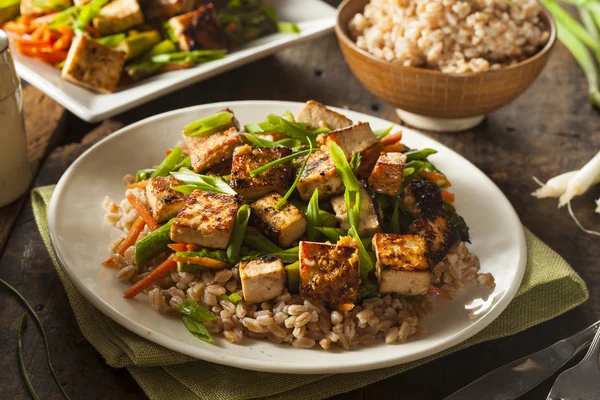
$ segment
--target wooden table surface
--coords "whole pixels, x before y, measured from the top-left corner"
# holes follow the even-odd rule
[[[524,224],[568,261],[584,278],[590,290],[590,299],[586,304],[551,321],[532,328],[515,336],[478,345],[387,380],[335,397],[341,399],[378,398],[441,399],[485,373],[512,360],[538,350],[589,325],[600,318],[600,239],[582,234],[564,210],[557,210],[555,201],[537,201],[529,195],[536,186],[531,178],[534,174],[544,180],[562,172],[579,168],[600,149],[600,117],[587,101],[587,81],[563,45],[557,45],[549,64],[534,85],[515,102],[492,114],[478,127],[468,132],[453,134],[427,133],[469,159],[495,181],[512,203]],[[343,60],[334,35],[330,34],[153,101],[105,122],[88,142],[121,126],[173,109],[212,102],[254,99],[271,99],[297,101],[316,99],[326,104],[355,110],[398,122],[394,109],[367,92],[353,76]],[[0,277],[15,286],[35,307],[46,329],[57,373],[72,399],[144,399],[145,395],[125,369],[111,369],[80,333],[63,288],[59,281],[36,228],[27,198],[0,259]],[[0,290],[0,371],[0,397],[7,399],[28,398],[27,392],[19,373],[15,349],[19,319],[24,311],[20,304],[4,290]],[[85,146],[78,144],[96,125],[88,124],[67,113],[64,127],[53,141],[61,146],[46,159],[36,179],[35,186],[56,183],[63,172]],[[42,340],[32,324],[25,339],[25,360],[34,386],[43,399],[62,398],[45,365]],[[585,226],[600,228],[600,216],[593,213],[593,199],[600,197],[600,191],[598,186],[572,204]],[[522,398],[527,399],[544,399],[554,380],[550,379]],[[36,119],[36,111],[29,109],[28,118]]]

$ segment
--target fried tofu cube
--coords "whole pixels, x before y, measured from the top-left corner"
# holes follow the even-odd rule
[[[178,15],[190,12],[195,8],[196,2],[193,0],[152,0],[145,3],[143,13],[148,18],[159,18],[162,20],[166,20],[175,16]]]
[[[255,136],[262,139],[267,140],[271,142],[275,142],[285,138],[287,137],[286,135],[282,133],[266,132],[264,133],[258,133],[252,134]]]
[[[154,219],[159,222],[165,222],[177,215],[185,203],[186,196],[182,193],[170,188],[173,186],[183,185],[183,183],[172,176],[160,176],[150,179],[146,187],[146,198]]]
[[[429,263],[426,255],[427,249],[426,241],[419,236],[413,235],[387,234],[378,233],[372,239],[373,248],[377,258],[376,267],[376,275],[379,280],[379,293],[393,293],[405,296],[424,295],[429,291],[432,276]]]
[[[368,179],[369,187],[375,192],[395,197],[401,188],[403,180],[403,173],[406,161],[406,155],[400,153],[392,152],[388,153],[382,152],[379,157]]]
[[[450,223],[446,217],[438,213],[439,214],[423,214],[413,221],[409,227],[407,233],[419,236],[424,239],[427,245],[427,250],[426,255],[428,259],[429,263],[432,267],[442,261],[451,248],[459,241],[459,236],[455,227]]]
[[[358,230],[358,235],[369,237],[375,235],[374,234],[382,231],[381,225],[377,213],[374,202],[372,198],[365,188],[361,188],[360,193],[360,222]],[[346,230],[350,228],[344,195],[332,199],[331,203],[337,218],[340,222],[340,227]]]
[[[183,136],[189,151],[192,166],[195,172],[200,173],[205,171],[226,161],[230,161],[235,148],[243,144],[243,137],[234,126],[223,132],[214,134],[206,137]]]
[[[305,217],[299,209],[289,202],[287,200],[281,208],[276,209],[276,205],[283,197],[277,193],[271,193],[254,202],[251,206],[251,218],[253,225],[260,229],[265,235],[278,243],[281,247],[286,248],[290,246],[295,240],[299,239],[306,230],[307,224]]]
[[[302,297],[323,302],[330,305],[335,305],[355,302],[358,294],[359,278],[359,258],[358,247],[353,239],[342,238],[337,244],[333,244],[301,241],[299,247],[300,281],[299,293]]]
[[[377,143],[379,141],[371,129],[369,123],[361,123],[338,130],[319,135],[317,139],[322,149],[327,150],[330,142],[336,142],[344,152],[347,158],[351,157],[353,153],[360,153],[368,149]]]
[[[344,186],[333,161],[328,151],[321,150],[315,152],[310,155],[307,163],[302,175],[297,184],[297,189],[301,197],[305,201],[309,201],[315,189],[319,189],[319,198],[324,200],[340,194],[344,192]]]
[[[61,77],[66,80],[95,91],[103,93],[113,93],[120,79],[125,61],[125,54],[117,50],[101,44],[90,38],[84,35],[77,35],[73,40],[63,67]]]
[[[99,13],[93,20],[93,27],[98,30],[102,36],[125,31],[133,27],[140,25],[144,23],[144,16],[137,0],[114,0],[101,8]]]
[[[223,29],[220,25],[214,9],[214,5],[211,3],[200,7],[193,11],[179,16],[173,17],[168,20],[168,24],[172,27],[174,35],[178,38],[179,44],[182,50],[188,52],[193,50],[210,49],[228,49],[228,43],[227,37]]]
[[[272,299],[284,293],[286,277],[284,266],[280,257],[266,257],[257,259],[240,261],[239,266],[239,273],[243,292],[243,296],[246,303],[261,303]]]
[[[413,180],[405,189],[403,200],[407,207],[415,217],[423,213],[439,213],[443,208],[443,201],[441,191],[435,182],[424,180]]]
[[[291,154],[291,149],[283,147],[274,147],[272,148],[244,145],[236,148],[233,153],[232,161],[230,185],[237,192],[245,197],[252,198],[258,198],[270,192],[275,191],[282,194],[285,194],[290,184],[291,166],[291,161],[269,169],[253,177],[250,174],[250,172],[269,163]]]
[[[65,9],[71,6],[72,4],[71,0],[57,0],[52,2],[52,8],[48,8],[41,6],[45,4],[43,1],[27,0],[21,0],[20,5],[20,14],[26,16],[38,16]],[[50,7],[50,2],[48,2],[48,6]]]
[[[221,249],[226,249],[232,232],[236,215],[241,203],[241,198],[237,195],[231,195],[195,190],[186,200],[184,207],[180,210],[171,227],[170,235],[173,242],[191,243],[210,248]]]
[[[310,123],[309,129],[316,129],[321,127],[325,127],[335,131],[352,125],[352,121],[346,117],[336,112],[329,109],[322,104],[313,100],[309,100],[295,118],[297,122]]]

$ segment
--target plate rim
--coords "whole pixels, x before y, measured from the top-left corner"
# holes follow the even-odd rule
[[[434,141],[437,147],[453,153],[471,165],[485,179],[490,182],[496,192],[494,197],[499,196],[509,205],[512,212],[510,217],[517,222],[519,228],[517,232],[519,246],[519,258],[515,277],[502,298],[490,312],[453,336],[410,357],[401,357],[363,362],[354,362],[338,368],[333,371],[327,367],[296,367],[292,365],[283,365],[277,360],[253,360],[231,354],[219,354],[175,340],[165,334],[154,331],[148,336],[148,329],[137,322],[126,317],[99,297],[81,281],[75,277],[74,273],[64,262],[55,232],[58,201],[67,182],[84,158],[97,148],[136,128],[160,119],[167,119],[177,114],[200,111],[204,108],[219,107],[227,107],[231,108],[258,105],[265,109],[276,106],[299,107],[305,103],[300,102],[269,100],[243,100],[241,101],[226,101],[192,106],[169,111],[149,117],[122,128],[96,143],[77,158],[62,175],[53,192],[48,210],[48,228],[52,246],[59,265],[79,292],[99,310],[121,326],[143,338],[176,352],[202,360],[228,366],[257,371],[292,374],[322,374],[359,372],[400,365],[423,359],[448,349],[471,338],[495,321],[513,300],[521,284],[525,271],[527,255],[527,247],[523,227],[517,213],[508,199],[495,183],[475,165],[458,153],[415,129],[410,129],[415,133]],[[350,111],[381,120],[400,128],[407,129],[399,124],[360,112],[327,106],[336,112]],[[404,358],[401,362],[398,358]]]

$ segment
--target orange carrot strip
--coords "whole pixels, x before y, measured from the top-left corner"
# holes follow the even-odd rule
[[[60,38],[53,44],[53,48],[57,50],[65,50],[69,48],[71,44],[71,38],[67,36],[64,36]]]
[[[379,140],[380,143],[384,145],[394,144],[398,142],[402,139],[402,131],[398,131],[398,132],[388,134],[383,138]]]
[[[342,304],[338,305],[338,310],[343,311],[348,311],[352,310],[355,306],[354,304],[350,303],[344,303],[346,304]]]
[[[36,28],[32,34],[31,35],[31,39],[34,40],[40,40],[42,39],[45,28],[44,26],[39,26],[41,27]]]
[[[191,264],[204,266],[210,268],[219,269],[228,267],[232,266],[229,263],[221,261],[206,257],[191,257],[179,256],[175,254],[172,260],[176,261]]]
[[[401,143],[397,142],[398,143],[389,144],[385,145],[381,150],[383,152],[403,152],[407,150],[406,146]]]
[[[31,32],[31,27],[30,27],[22,22],[24,21],[17,22],[13,21],[8,21],[1,27],[5,30],[13,33],[22,34],[27,34],[27,33]]]
[[[186,250],[189,251],[199,251],[201,248],[202,247],[196,244],[188,244],[190,243],[186,244]]]
[[[132,298],[150,286],[159,279],[168,274],[172,270],[176,268],[177,264],[170,256],[168,259],[154,269],[147,275],[142,279],[129,288],[124,292],[124,298]]]
[[[131,227],[126,238],[121,242],[117,250],[117,254],[123,256],[128,248],[136,244],[136,242],[145,225],[145,221],[139,216],[134,222]],[[111,267],[116,268],[117,266],[114,260],[114,255],[101,264]]]
[[[50,42],[52,38],[52,34],[50,30],[46,27],[43,33],[42,40],[48,43]]]
[[[168,247],[172,250],[179,252],[183,252],[187,251],[187,247],[185,243],[171,243],[173,244],[168,244]]]
[[[442,198],[443,200],[451,203],[455,201],[455,196],[453,193],[445,191],[442,191]]]
[[[135,208],[139,215],[146,223],[149,227],[151,231],[157,230],[160,226],[154,219],[146,207],[137,199],[133,193],[128,193],[127,198],[134,208]]]
[[[442,289],[434,285],[431,285],[430,288],[430,292],[447,300],[453,300],[453,297],[448,293]]]
[[[436,181],[446,180],[446,178],[443,174],[435,172],[431,172],[423,170],[419,172],[419,175],[431,181],[438,182]]]
[[[148,180],[144,180],[142,181],[133,183],[126,186],[128,189],[135,188],[144,188],[147,186],[148,182]]]

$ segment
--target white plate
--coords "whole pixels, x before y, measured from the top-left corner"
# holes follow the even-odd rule
[[[471,163],[453,151],[417,132],[404,128],[404,143],[413,148],[433,147],[439,151],[431,159],[451,180],[457,208],[471,228],[472,250],[481,260],[482,271],[494,273],[497,285],[493,291],[470,287],[453,301],[435,300],[433,314],[426,322],[430,334],[403,344],[393,345],[382,344],[350,351],[303,350],[246,338],[242,345],[232,345],[216,334],[216,344],[207,344],[197,339],[188,332],[179,318],[166,317],[151,309],[146,295],[142,294],[131,300],[123,299],[123,292],[127,286],[116,281],[114,270],[100,266],[100,262],[108,257],[107,245],[117,238],[118,232],[103,221],[102,199],[107,195],[120,200],[124,195],[122,177],[139,169],[158,164],[164,157],[164,151],[179,141],[182,127],[192,121],[230,107],[242,123],[260,122],[268,113],[283,114],[287,109],[295,113],[302,107],[301,103],[270,101],[240,101],[198,106],[174,111],[149,118],[125,128],[96,144],[73,163],[60,180],[51,201],[49,213],[49,227],[53,245],[60,262],[69,277],[81,293],[105,314],[128,329],[147,339],[181,353],[216,363],[248,369],[286,373],[323,373],[360,371],[395,365],[419,359],[441,351],[468,339],[488,325],[506,308],[518,289],[525,269],[526,249],[522,227],[514,209],[496,185]],[[355,112],[337,109],[353,120],[369,122],[374,129],[388,127],[390,122]],[[468,307],[483,305],[473,320],[468,318]]]
[[[118,114],[166,94],[267,56],[275,52],[310,39],[324,35],[333,30],[335,23],[335,9],[320,0],[275,0],[269,1],[275,9],[280,20],[296,22],[302,31],[298,34],[273,34],[251,42],[222,59],[200,65],[190,69],[160,74],[123,88],[112,94],[99,94],[60,79],[60,71],[52,66],[31,58],[20,55],[14,46],[11,48],[19,76],[30,83],[82,119],[91,122],[96,122]]]

